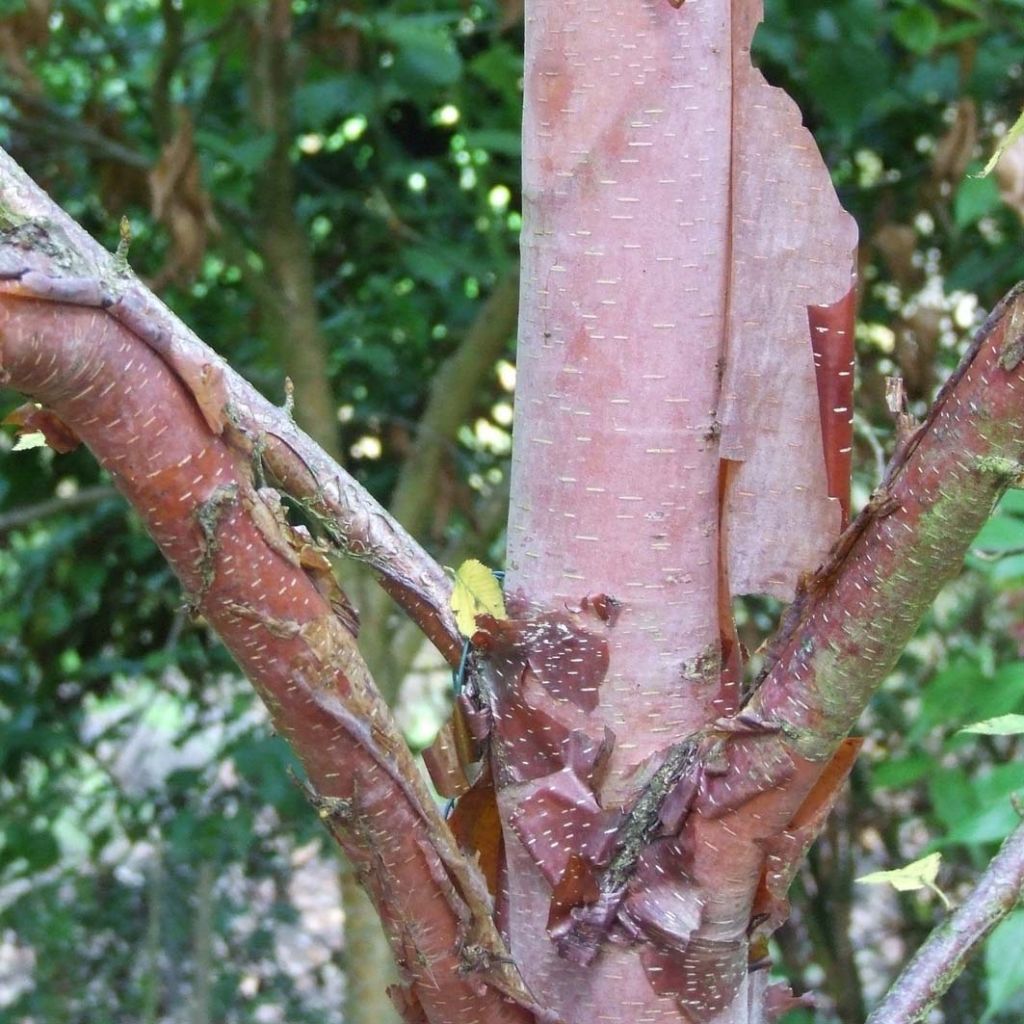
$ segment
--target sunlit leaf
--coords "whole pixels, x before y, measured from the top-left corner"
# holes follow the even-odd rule
[[[926,888],[936,893],[947,907],[951,906],[946,896],[935,884],[941,860],[941,853],[933,853],[899,868],[887,871],[877,871],[858,877],[856,881],[863,884],[890,884],[898,891],[915,891]]]
[[[975,723],[958,731],[964,733],[984,735],[1016,735],[1024,733],[1024,714],[1009,714]]]
[[[476,616],[486,614],[498,620],[507,618],[501,588],[491,570],[476,559],[464,561],[455,573],[455,583],[451,599],[451,607],[455,614],[458,627],[463,636],[471,636],[476,630]]]
[[[12,447],[12,451],[17,451],[28,450],[37,448],[46,447],[46,440],[43,432],[33,432],[20,435],[16,440]]]
[[[1001,140],[981,173],[982,177],[988,176],[995,167],[1008,147],[1018,138],[1024,135],[1024,110],[1017,120]]]

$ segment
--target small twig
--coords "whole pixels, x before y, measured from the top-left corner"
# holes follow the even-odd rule
[[[98,156],[105,157],[139,169],[148,169],[151,161],[146,154],[107,136],[91,126],[71,116],[58,105],[27,93],[5,81],[4,94],[19,108],[19,113],[6,113],[0,117],[1,121],[23,131],[31,138],[36,139],[40,137],[52,139],[56,143],[63,143],[65,147],[70,140],[78,143]]]
[[[188,613],[186,608],[182,605],[175,609],[171,624],[163,645],[163,649],[164,653],[169,653],[174,651],[181,637],[188,619]]]
[[[971,550],[971,554],[975,557],[983,561],[990,562],[995,562],[1007,557],[1024,554],[1024,547],[1017,547],[996,551],[977,548]]]
[[[855,433],[864,439],[874,456],[876,468],[876,481],[880,482],[885,474],[886,457],[884,449],[877,436],[872,424],[862,414],[854,412],[853,421]]]
[[[917,1024],[923,1020],[962,971],[970,957],[977,951],[983,941],[1018,904],[1024,892],[1024,824],[1021,824],[1007,839],[961,907],[935,930],[895,982],[886,997],[870,1016],[865,1024]]]
[[[29,524],[39,519],[92,505],[117,495],[116,489],[108,485],[97,485],[92,487],[84,488],[65,497],[56,497],[32,505],[22,506],[0,516],[0,535]]]

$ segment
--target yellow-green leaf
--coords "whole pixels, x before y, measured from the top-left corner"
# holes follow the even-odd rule
[[[988,735],[1013,735],[1024,734],[1024,714],[1008,714],[975,723],[959,730],[960,733]]]
[[[11,451],[17,451],[28,450],[41,447],[46,447],[46,439],[43,433],[39,432],[30,432],[19,435],[12,447]]]
[[[451,598],[451,605],[460,632],[467,637],[476,632],[476,617],[485,613],[496,619],[507,618],[501,588],[490,569],[478,560],[472,559],[464,562],[455,573],[455,582]]]
[[[889,884],[899,891],[914,891],[926,888],[936,893],[948,909],[950,905],[948,899],[935,883],[941,861],[941,853],[933,853],[902,867],[887,871],[877,871],[858,877],[855,882],[866,884]]]
[[[1001,140],[979,176],[986,177],[995,167],[1008,147],[1018,138],[1024,135],[1024,111]]]

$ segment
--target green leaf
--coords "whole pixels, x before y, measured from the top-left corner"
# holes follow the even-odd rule
[[[437,247],[417,246],[408,246],[403,249],[401,254],[403,262],[413,276],[438,288],[448,287],[455,272],[453,262],[449,255]]]
[[[966,819],[979,813],[982,808],[982,802],[971,782],[964,771],[957,767],[944,767],[936,765],[927,780],[929,799],[933,810],[939,821],[950,830]]]
[[[519,84],[523,71],[523,59],[522,54],[505,43],[497,43],[473,58],[469,65],[472,74],[510,101],[520,93]]]
[[[927,888],[939,896],[948,909],[950,904],[946,896],[935,884],[941,861],[941,853],[933,853],[899,868],[887,871],[877,871],[858,877],[855,881],[862,884],[891,884],[897,891],[915,891]]]
[[[898,13],[893,22],[893,31],[897,38],[909,49],[918,54],[926,54],[932,50],[938,41],[940,32],[940,24],[934,12],[922,4],[914,4]]]
[[[992,583],[1001,589],[1014,589],[1024,582],[1024,554],[1004,556],[997,562],[992,565],[989,575]]]
[[[334,76],[305,84],[296,89],[293,98],[297,119],[300,125],[307,127],[321,128],[348,114],[364,111],[370,105],[372,94],[365,80],[351,74]]]
[[[916,741],[921,739],[937,728],[963,724],[978,716],[973,714],[977,695],[985,684],[985,675],[979,664],[973,659],[963,654],[952,661],[929,681],[923,693],[920,709],[909,730],[909,738]]]
[[[970,226],[1000,207],[1001,203],[998,187],[993,179],[974,176],[968,176],[958,186],[954,199],[954,215],[957,226],[962,227]]]
[[[1024,520],[1010,515],[996,515],[987,522],[979,533],[973,546],[975,550],[998,552],[1016,551],[1024,548]]]
[[[491,570],[478,560],[471,559],[463,563],[455,573],[455,583],[451,599],[451,606],[461,633],[469,638],[477,630],[476,616],[486,614],[500,620],[507,617],[501,589]]]
[[[873,767],[871,773],[872,786],[876,788],[903,788],[925,778],[934,767],[934,758],[924,754],[915,754],[904,758],[889,758]]]
[[[519,157],[521,153],[521,137],[519,132],[495,129],[483,129],[467,132],[467,145],[473,149],[480,149],[493,153],[515,157]]]
[[[1024,714],[1008,714],[976,723],[958,730],[962,733],[986,735],[1015,735],[1024,734]]]
[[[968,846],[977,846],[1001,842],[1020,824],[1020,817],[1012,803],[1008,800],[1000,804],[989,806],[958,823],[943,839],[943,846],[962,844]]]
[[[949,47],[969,39],[975,38],[985,33],[988,27],[983,21],[976,20],[974,21],[962,21],[941,31],[938,41],[939,47]]]
[[[1024,958],[1019,954],[1024,945],[1024,910],[1018,910],[1002,921],[989,938],[985,947],[985,967],[988,1002],[981,1024],[989,1021],[999,1012],[1017,1003],[1024,988]]]
[[[981,172],[981,177],[987,177],[995,167],[1008,147],[1018,138],[1024,135],[1024,110],[1019,117],[999,143],[997,147]]]
[[[60,856],[60,849],[50,829],[22,823],[14,823],[5,830],[4,839],[0,861],[7,864],[23,859],[30,873],[40,872],[50,867],[58,861]]]
[[[889,74],[884,56],[878,47],[854,44],[848,47],[836,49],[823,48],[807,56],[808,84],[813,93],[815,103],[820,106],[829,118],[835,121],[839,129],[851,129],[871,116],[876,97],[872,83],[886,79]]]
[[[1020,489],[1011,489],[1005,493],[998,506],[998,513],[1003,514],[1013,514],[1024,516],[1024,490]]]
[[[195,137],[202,153],[211,153],[235,164],[241,172],[250,173],[263,166],[273,150],[275,138],[270,134],[251,134],[245,138],[223,136],[211,131],[197,131]]]
[[[418,89],[426,86],[451,85],[460,79],[462,71],[462,61],[448,32],[428,23],[426,19],[407,18],[400,21],[392,21],[384,26],[384,35],[397,49],[393,71],[407,89]]]
[[[982,804],[1005,803],[1009,796],[1024,788],[1024,762],[1016,760],[994,766],[987,773],[979,774],[972,773],[972,785]]]

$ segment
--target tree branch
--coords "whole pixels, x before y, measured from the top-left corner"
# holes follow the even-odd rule
[[[700,891],[702,920],[694,935],[719,939],[732,931],[736,943],[746,942],[746,920],[735,907],[746,906],[757,923],[751,940],[762,943],[788,916],[787,892],[793,871],[820,830],[856,751],[843,739],[889,671],[941,587],[959,572],[963,556],[1002,493],[1020,480],[1024,458],[1024,285],[1019,286],[994,310],[958,370],[942,390],[924,424],[894,457],[884,481],[813,579],[805,583],[772,644],[762,677],[738,716],[719,720],[704,741],[702,783],[680,841],[683,849],[715,850],[707,865],[689,869],[680,884]],[[633,880],[636,891],[655,883],[650,869]],[[726,876],[717,868],[722,862],[731,865]]]
[[[959,572],[965,552],[1006,488],[1019,484],[1024,469],[1024,285],[1017,285],[992,313],[960,366],[941,391],[925,422],[893,458],[883,483],[790,610],[770,653],[765,672],[745,711],[753,717],[782,728],[782,733],[747,740],[760,747],[780,742],[808,761],[824,763],[854,724],[876,688],[881,684],[941,587]]]
[[[67,147],[69,143],[75,143],[94,156],[119,162],[133,169],[148,170],[151,165],[151,159],[140,151],[115,141],[81,121],[77,121],[68,116],[56,105],[35,100],[39,112],[31,118],[12,113],[0,113],[0,122],[23,134],[35,143],[49,143],[54,149]]]
[[[932,933],[867,1020],[867,1024],[916,1024],[925,1020],[929,1012],[958,976],[984,940],[1017,905],[1024,895],[1024,824],[1020,824],[1006,840],[964,903]]]
[[[173,0],[160,0],[160,13],[163,30],[159,60],[152,91],[153,121],[157,136],[162,144],[170,140],[174,131],[172,84],[184,51],[184,22],[183,11],[174,4]]]
[[[277,728],[289,739],[304,764],[329,829],[354,860],[381,913],[398,960],[405,966],[413,994],[431,1019],[453,1020],[453,1006],[470,1006],[485,1019],[528,1021],[530,1015],[505,1002],[503,992],[523,993],[504,967],[504,952],[490,919],[490,902],[479,874],[462,857],[422,782],[400,735],[363,666],[351,634],[340,623],[320,579],[306,570],[299,537],[260,513],[263,492],[254,491],[248,464],[225,439],[214,436],[191,395],[154,351],[99,310],[6,296],[0,298],[3,370],[9,384],[45,403],[84,439],[134,506],[186,587],[192,607],[216,629],[270,707]],[[489,958],[473,983],[467,976],[469,949],[482,948]]]
[[[90,506],[116,495],[115,488],[105,485],[97,485],[91,487],[83,488],[65,497],[56,497],[31,505],[20,507],[0,515],[0,536],[18,528],[25,526],[45,517]]]
[[[271,404],[234,371],[131,275],[120,273],[111,256],[53,203],[7,154],[0,150],[0,284],[6,292],[101,309],[128,327],[172,364],[176,373],[202,377],[205,384],[193,379],[193,391],[219,392],[229,412],[235,445],[258,456],[287,493],[305,502],[310,512],[323,518],[336,542],[349,554],[367,563],[381,583],[452,664],[457,664],[462,644],[449,605],[451,584],[443,570],[375,500],[296,425],[286,411]]]
[[[191,607],[216,629],[271,710],[276,725],[302,759],[320,815],[354,863],[376,906],[407,983],[405,1011],[435,1021],[462,1019],[524,1024],[542,1017],[513,969],[491,919],[491,901],[480,873],[460,853],[337,610],[345,602],[306,538],[275,513],[275,492],[258,486],[262,466],[314,508],[339,511],[334,531],[401,590],[433,610],[438,596],[432,563],[386,514],[288,420],[235,375],[45,197],[5,154],[0,153],[0,379],[46,405],[88,445],[132,504],[185,586]]]

